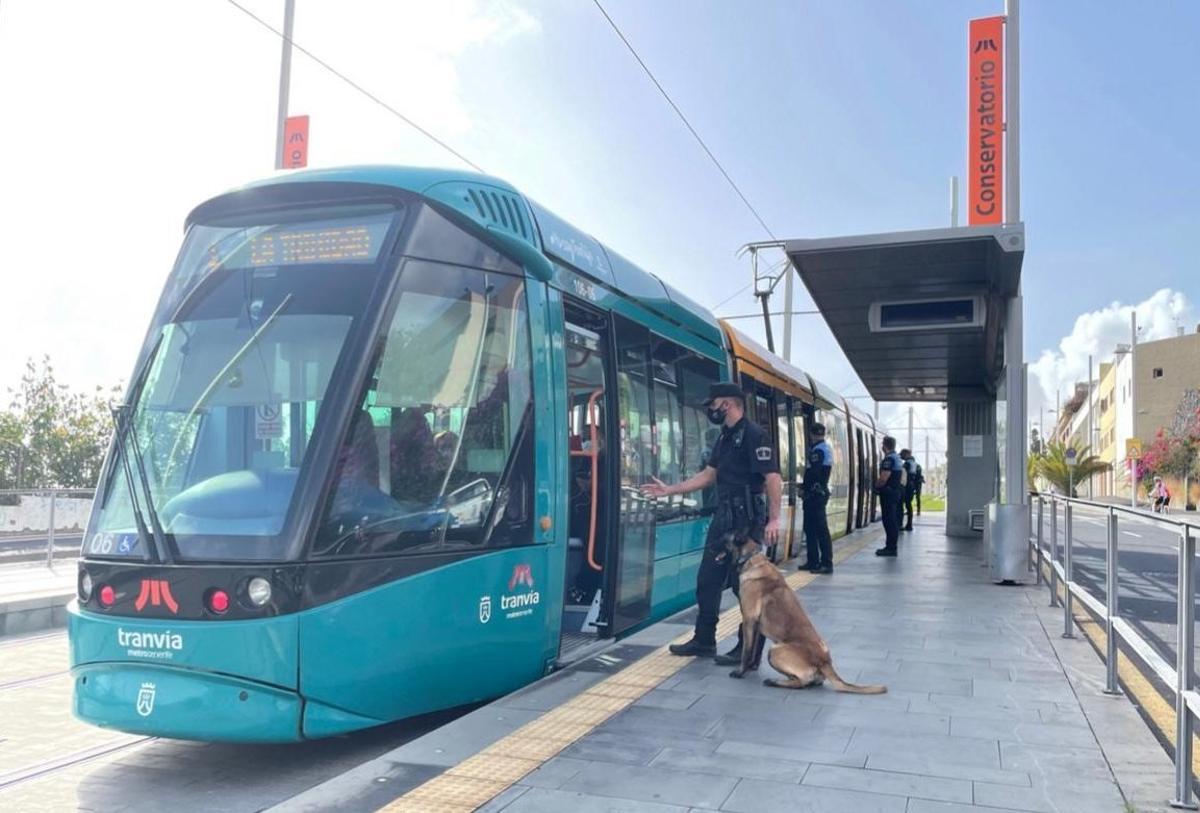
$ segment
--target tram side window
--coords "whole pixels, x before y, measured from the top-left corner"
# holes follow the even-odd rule
[[[401,272],[399,297],[391,322],[382,338],[377,362],[335,466],[333,488],[314,551],[321,555],[418,553],[531,544],[532,408],[530,342],[523,280],[497,272],[410,260]]]
[[[645,328],[618,318],[616,334],[617,346],[618,424],[620,447],[620,484],[622,489],[635,491],[654,474],[654,429],[648,372],[650,334]]]
[[[694,476],[707,466],[711,451],[721,428],[710,423],[703,405],[710,384],[720,380],[720,369],[716,363],[708,359],[689,353],[677,361],[678,378],[680,383],[681,419],[683,434],[683,452],[682,469],[685,479]],[[696,495],[688,495],[693,499],[699,497],[699,508],[709,508],[715,506],[715,487],[711,487]]]

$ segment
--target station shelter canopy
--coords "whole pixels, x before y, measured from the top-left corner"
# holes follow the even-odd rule
[[[1018,294],[1024,247],[1024,224],[1001,226],[975,226],[834,238],[786,240],[784,249],[869,394],[877,401],[948,401],[950,396],[995,398],[1004,360],[1004,332],[1008,301]]]

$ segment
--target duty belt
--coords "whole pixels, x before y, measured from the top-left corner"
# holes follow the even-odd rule
[[[742,529],[757,525],[765,525],[768,517],[766,493],[762,492],[754,492],[748,485],[741,488],[728,487],[718,490],[718,505],[716,519],[729,529]]]

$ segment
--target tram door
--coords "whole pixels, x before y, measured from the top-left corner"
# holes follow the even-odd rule
[[[612,448],[608,442],[611,411],[608,405],[609,329],[605,316],[569,304],[565,309],[565,340],[568,436],[568,547],[564,589],[565,597],[559,657],[567,655],[571,649],[591,642],[604,633],[608,621],[602,611],[610,520],[608,495],[612,493]]]

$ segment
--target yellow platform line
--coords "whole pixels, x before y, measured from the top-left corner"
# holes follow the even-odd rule
[[[468,813],[487,803],[563,750],[678,672],[693,659],[670,655],[668,645],[658,648],[632,665],[596,684],[570,700],[524,725],[481,751],[379,809],[388,813]],[[735,606],[720,615],[716,635],[719,640],[734,634],[741,623],[740,609]],[[840,563],[856,554],[876,538],[877,534],[871,534],[842,546],[834,554],[835,563]],[[797,571],[787,576],[786,581],[793,590],[802,589],[817,577],[812,573]],[[680,643],[691,636],[688,632],[675,640]]]
[[[1134,661],[1130,657],[1118,655],[1118,678],[1125,691],[1145,712],[1152,724],[1174,749],[1176,742],[1176,716],[1174,706],[1164,698]],[[1087,609],[1072,611],[1074,621],[1095,648],[1100,659],[1104,663],[1107,650],[1107,633],[1105,627],[1094,618]],[[1200,736],[1193,735],[1192,777],[1200,777]],[[1064,587],[1059,580],[1057,592],[1060,602],[1064,600]],[[1049,574],[1044,565],[1044,577],[1049,580]],[[1073,602],[1073,606],[1079,606],[1079,602]]]

